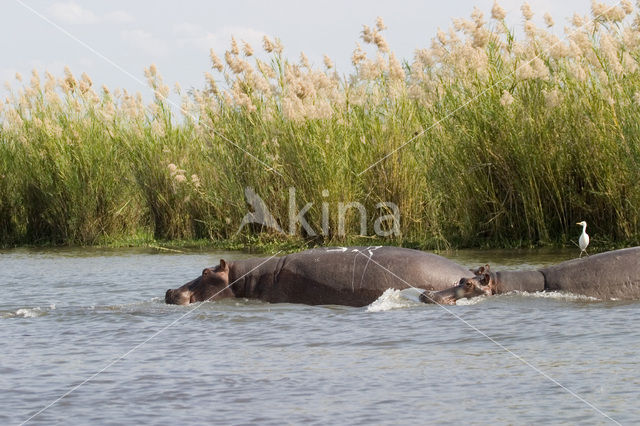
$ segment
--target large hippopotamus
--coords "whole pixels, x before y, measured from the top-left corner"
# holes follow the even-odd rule
[[[165,300],[167,304],[185,305],[191,303],[232,297],[257,299],[273,303],[299,303],[312,305],[331,304],[353,306],[365,306],[373,302],[388,288],[401,289],[412,287],[434,291],[444,290],[459,282],[463,278],[473,278],[474,274],[469,270],[446,258],[433,254],[415,250],[395,247],[372,246],[368,247],[346,247],[318,248],[279,257],[249,259],[230,261],[221,260],[218,266],[204,269],[201,276],[176,289],[167,290]]]
[[[421,300],[426,303],[455,303],[456,300],[469,294],[498,294],[514,291],[536,292],[545,291],[558,291],[587,296],[602,300],[640,300],[640,247],[633,247],[598,254],[563,262],[559,264],[537,270],[524,270],[491,272],[488,264],[474,271],[475,277],[461,279],[459,283],[451,288],[435,292],[426,290],[421,296]]]

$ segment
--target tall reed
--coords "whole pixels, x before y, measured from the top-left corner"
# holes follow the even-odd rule
[[[234,39],[222,59],[211,50],[211,69],[203,89],[176,93],[182,98],[181,115],[176,116],[166,98],[170,91],[153,64],[144,72],[155,97],[147,106],[140,95],[106,88],[97,90],[87,75],[77,79],[68,68],[60,79],[46,73],[43,83],[38,73],[12,91],[0,110],[0,244],[39,243],[90,244],[142,232],[151,233],[158,239],[204,238],[252,243],[256,237],[307,244],[309,233],[299,229],[293,237],[251,225],[237,231],[248,210],[244,190],[249,187],[260,195],[285,231],[289,230],[290,187],[295,188],[296,209],[313,202],[306,218],[318,234],[323,220],[323,203],[329,206],[330,234],[315,237],[311,242],[345,242],[337,233],[339,202],[360,201],[369,213],[367,234],[372,234],[374,219],[385,213],[376,206],[384,200],[398,205],[401,215],[401,235],[391,237],[395,243],[432,247],[566,243],[577,235],[576,221],[588,220],[595,244],[639,242],[640,232],[640,130],[637,118],[640,113],[640,16],[628,0],[610,8],[594,1],[591,17],[575,15],[563,39],[533,24],[531,7],[523,5],[524,40],[517,40],[497,3],[488,22],[476,8],[469,19],[455,19],[451,30],[439,31],[429,47],[417,49],[411,61],[399,61],[384,38],[385,24],[379,17],[374,26],[364,26],[352,57],[352,73],[341,77],[328,56],[320,68],[311,66],[303,52],[297,61],[285,57],[281,41],[264,38],[262,59],[255,58],[253,48]],[[349,236],[360,233],[355,209],[347,214]],[[547,27],[554,27],[552,16],[544,15]]]

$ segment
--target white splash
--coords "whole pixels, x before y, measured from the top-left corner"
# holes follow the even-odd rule
[[[456,301],[456,305],[461,306],[473,305],[486,301],[488,297],[486,296],[479,296],[468,299],[470,298],[465,298],[459,299]]]
[[[594,297],[570,293],[564,292],[555,291],[541,292],[525,292],[515,291],[506,294],[511,296],[511,294],[526,297],[551,299],[571,301],[597,301],[601,300]]]
[[[51,303],[48,307],[41,308],[41,307],[26,308],[22,308],[18,309],[14,312],[8,312],[1,317],[5,318],[13,318],[17,317],[26,318],[34,318],[39,317],[45,315],[50,311],[55,310],[56,308],[55,304]]]
[[[381,296],[367,307],[367,312],[379,312],[397,309],[402,309],[422,305],[422,304],[419,300],[419,296],[420,292],[414,289],[398,290],[389,288]]]
[[[34,308],[23,308],[19,309],[15,312],[14,316],[18,317],[29,318],[34,318],[42,315],[45,313],[38,307]]]

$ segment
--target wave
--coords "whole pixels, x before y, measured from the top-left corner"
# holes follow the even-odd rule
[[[422,291],[418,289],[411,288],[402,290],[390,289],[386,290],[383,294],[366,308],[366,312],[381,312],[393,310],[412,308],[419,306],[430,306],[420,302],[419,297]],[[588,296],[570,293],[554,291],[546,292],[529,292],[513,291],[508,293],[489,297],[481,296],[469,299],[460,299],[455,304],[459,306],[466,306],[475,305],[496,298],[500,299],[517,297],[526,298],[551,299],[561,301],[577,301],[586,302],[600,301],[600,299]],[[165,305],[163,297],[153,297],[151,299],[116,305],[97,306],[91,305],[80,309],[98,312],[107,312],[132,314],[162,313],[179,308],[172,305]],[[54,303],[46,307],[26,307],[15,310],[0,311],[0,319],[15,318],[35,318],[47,315],[57,307]],[[265,306],[264,302],[245,299],[232,299],[215,302],[211,304],[212,308],[227,310],[242,307],[251,307],[255,305]]]
[[[20,308],[15,311],[8,311],[0,312],[0,318],[34,318],[46,315],[51,311],[56,309],[55,303],[47,307],[42,307]]]
[[[475,297],[468,299],[459,299],[456,301],[456,305],[463,306],[474,305],[485,301],[489,299],[489,296],[477,296],[479,297]],[[495,296],[490,296],[493,297],[497,297]]]
[[[402,290],[388,289],[376,300],[367,307],[367,312],[379,312],[400,309],[404,309],[419,306],[431,306],[431,304],[425,304],[418,299],[423,290],[411,288]],[[460,305],[464,306],[477,304],[487,300],[489,298],[485,296],[481,296],[468,299],[460,299],[456,301],[456,305]]]
[[[491,296],[494,297],[501,297],[516,296],[536,298],[550,299],[570,301],[601,301],[601,299],[589,296],[577,294],[566,292],[552,291],[544,292],[531,292],[514,291],[498,296]]]
[[[403,309],[423,305],[419,300],[420,291],[416,289],[412,289],[398,290],[389,288],[381,296],[367,307],[367,312],[379,312],[397,309]]]
[[[422,290],[414,289],[407,289],[403,290],[387,289],[381,296],[367,307],[367,312],[379,312],[399,309],[403,309],[425,305],[418,299]],[[561,301],[585,301],[592,302],[601,300],[593,297],[565,292],[554,291],[544,292],[529,292],[513,291],[505,294],[490,296],[480,296],[468,299],[460,299],[456,301],[456,305],[461,306],[466,306],[479,304],[495,298],[500,299],[515,297],[532,298],[549,299]]]

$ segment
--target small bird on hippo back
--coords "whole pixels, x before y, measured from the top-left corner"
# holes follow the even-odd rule
[[[577,225],[581,225],[583,227],[581,237],[580,235],[579,239],[580,256],[578,256],[581,257],[583,252],[588,256],[586,249],[588,247],[589,243],[589,236],[586,232],[586,229],[587,225],[586,221],[581,221],[583,222],[578,222]]]

